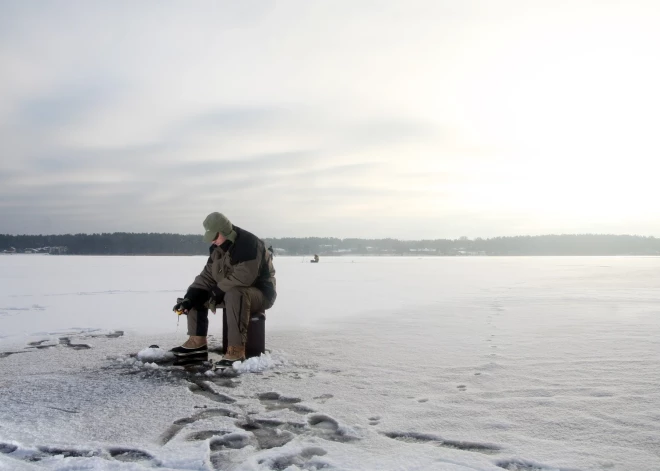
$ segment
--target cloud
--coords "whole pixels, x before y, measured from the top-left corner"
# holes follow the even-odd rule
[[[268,107],[226,107],[202,112],[185,119],[176,119],[163,126],[162,138],[148,144],[117,146],[68,146],[58,142],[58,132],[68,133],[67,126],[75,126],[75,119],[53,120],[63,125],[50,136],[50,146],[37,145],[28,153],[23,154],[21,171],[3,172],[5,184],[0,190],[4,203],[0,207],[0,215],[8,226],[22,227],[24,231],[63,230],[139,230],[196,231],[199,214],[219,209],[236,214],[282,211],[290,214],[299,210],[328,216],[346,205],[347,200],[361,199],[363,207],[369,199],[381,199],[405,193],[400,188],[396,191],[368,182],[390,172],[388,158],[380,155],[380,148],[411,140],[433,136],[430,126],[398,119],[376,119],[372,121],[341,120],[322,110]],[[282,141],[282,148],[297,144],[296,133],[306,134],[304,143],[313,147],[270,152],[253,152],[251,141]],[[91,100],[82,100],[81,112],[66,110],[64,117],[84,115]],[[144,214],[158,214],[161,219],[157,222]],[[228,136],[236,137],[231,143],[220,144]],[[30,219],[23,216],[26,211],[37,217]],[[200,148],[198,142],[215,143]],[[375,156],[363,154],[371,150],[377,151]],[[270,143],[266,148],[278,148]]]
[[[115,97],[116,91],[98,79],[88,78],[80,83],[69,84],[65,87],[52,91],[42,97],[33,97],[23,100],[12,117],[15,125],[21,127],[29,127],[39,133],[54,128],[74,124],[98,111],[104,105],[111,102]]]
[[[0,2],[0,67],[7,72],[0,75],[0,232],[141,231],[199,232],[200,220],[209,211],[222,210],[250,229],[262,235],[409,236],[493,235],[556,228],[583,230],[601,227],[645,227],[656,230],[654,202],[659,196],[650,157],[654,149],[660,69],[654,61],[658,12],[652,3],[557,5],[551,10],[529,2],[513,0],[504,6],[479,2],[383,2],[241,2],[237,3],[199,2],[195,7],[162,1],[156,5],[131,2]],[[614,199],[612,188],[623,186]]]

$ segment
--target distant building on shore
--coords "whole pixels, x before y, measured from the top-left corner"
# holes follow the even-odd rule
[[[68,248],[65,246],[54,246],[52,247],[30,248],[23,249],[22,253],[27,254],[41,254],[60,255],[68,253]],[[13,246],[8,249],[4,250],[0,253],[5,254],[14,254],[19,253]]]

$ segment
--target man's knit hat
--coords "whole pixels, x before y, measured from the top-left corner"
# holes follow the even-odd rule
[[[206,217],[203,223],[203,225],[205,232],[203,237],[206,242],[211,242],[216,239],[218,234],[222,235],[226,238],[233,241],[235,240],[236,234],[232,224],[226,216],[218,212],[213,212]]]

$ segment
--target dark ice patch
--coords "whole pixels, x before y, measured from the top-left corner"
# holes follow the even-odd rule
[[[295,404],[288,408],[294,412],[301,414],[306,414],[315,412],[315,410],[309,407],[302,405]]]
[[[69,337],[61,337],[59,340],[59,344],[69,348],[71,348],[75,350],[80,350],[91,349],[91,346],[87,344],[75,344],[71,343],[71,341]]]
[[[118,447],[114,447],[107,450],[111,457],[116,460],[124,462],[131,462],[150,461],[154,459],[152,455],[142,450]]]
[[[5,358],[11,355],[23,353],[27,353],[23,351],[12,351],[10,352],[0,352],[0,359],[3,358]]]
[[[242,383],[240,381],[236,381],[230,378],[226,377],[212,377],[211,376],[210,381],[219,386],[227,388],[235,388],[239,385]]]
[[[107,334],[95,335],[91,335],[91,337],[96,338],[100,337],[111,338],[118,338],[123,336],[125,332],[121,330],[117,330]]]
[[[491,454],[501,451],[501,447],[491,444],[474,442],[451,440],[447,440],[438,436],[430,434],[413,432],[384,432],[383,435],[393,439],[409,443],[426,443],[441,447],[452,448],[467,451]]]
[[[28,342],[28,348],[32,348],[43,349],[51,348],[56,346],[56,344],[47,344],[45,343],[50,342],[50,340],[42,340],[38,341]]]
[[[297,398],[283,396],[276,392],[266,392],[257,394],[258,399],[262,400],[262,401],[266,400],[273,401],[277,400],[281,402],[294,403],[301,402],[301,399]]]

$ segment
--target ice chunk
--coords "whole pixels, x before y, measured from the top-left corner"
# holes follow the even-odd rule
[[[151,348],[146,348],[137,353],[137,357],[139,361],[146,362],[151,362],[166,361],[174,359],[174,355],[173,353],[160,348],[153,348],[149,347]]]

